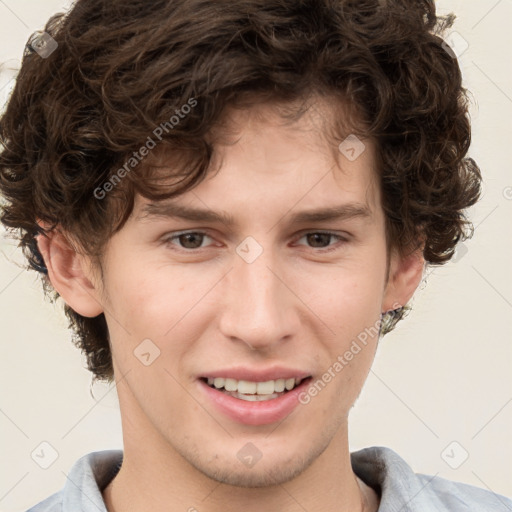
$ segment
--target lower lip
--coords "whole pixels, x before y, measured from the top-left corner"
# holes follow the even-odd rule
[[[199,379],[200,387],[218,410],[233,420],[248,425],[260,425],[269,424],[280,421],[290,414],[300,403],[299,398],[300,393],[304,391],[311,381],[311,376],[301,382],[297,387],[281,396],[273,399],[254,402],[236,398],[210,387],[207,383]]]

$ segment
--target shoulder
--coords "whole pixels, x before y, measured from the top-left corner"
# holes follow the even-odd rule
[[[27,512],[60,512],[63,510],[62,505],[62,496],[61,492],[57,492],[34,506],[27,510]]]
[[[25,512],[107,512],[102,495],[102,489],[110,482],[117,472],[122,462],[123,454],[122,450],[106,450],[87,454],[76,461],[69,472],[66,482],[63,488],[29,509]]]
[[[418,512],[426,510],[435,510],[439,512],[466,512],[478,510],[480,512],[512,512],[512,500],[488,490],[442,478],[441,477],[415,473],[405,460],[392,450],[385,447],[371,447],[351,453],[352,467],[357,476],[381,494],[379,512],[389,512],[401,509],[410,512]]]
[[[421,483],[428,489],[428,495],[431,499],[435,499],[450,511],[473,511],[477,505],[478,510],[484,512],[490,511],[495,512],[512,512],[512,500],[489,490],[435,476],[417,474],[416,476]]]

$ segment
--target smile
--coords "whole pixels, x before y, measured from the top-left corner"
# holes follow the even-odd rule
[[[300,393],[304,391],[311,381],[312,376],[302,378],[279,378],[274,380],[260,381],[260,382],[219,377],[203,377],[198,379],[199,387],[209,406],[238,423],[257,426],[281,421],[300,404],[299,397]]]
[[[263,382],[258,382],[228,378],[217,377],[213,378],[204,379],[210,387],[223,392],[228,395],[242,400],[251,401],[261,401],[274,399],[279,397],[290,391],[300,384],[303,379],[299,378],[292,378],[286,379],[282,378]]]

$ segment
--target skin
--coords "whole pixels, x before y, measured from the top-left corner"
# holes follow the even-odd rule
[[[59,232],[39,239],[39,246],[47,264],[51,281],[66,302],[85,317],[105,313],[110,333],[123,428],[124,460],[120,472],[103,493],[109,512],[189,510],[212,511],[353,511],[378,509],[378,494],[358,479],[351,469],[348,441],[348,414],[364,384],[374,358],[378,338],[369,336],[367,345],[307,405],[299,405],[282,422],[257,426],[242,425],[218,412],[200,390],[196,377],[209,371],[239,365],[261,368],[282,365],[306,371],[317,380],[343,354],[362,331],[378,324],[381,313],[407,303],[421,280],[424,261],[420,250],[406,256],[386,252],[385,226],[375,164],[375,149],[371,140],[364,141],[366,149],[353,163],[339,153],[335,156],[322,131],[333,110],[319,100],[316,108],[286,127],[271,105],[252,106],[248,111],[230,111],[228,118],[236,137],[234,143],[216,146],[219,170],[173,202],[231,214],[239,225],[231,228],[222,223],[193,222],[161,217],[140,217],[147,200],[137,196],[134,211],[123,228],[111,238],[104,251],[102,281],[88,257],[75,252]],[[289,218],[295,212],[352,202],[367,205],[370,217],[290,225]],[[263,253],[249,265],[234,250],[249,235],[263,247]],[[162,351],[150,366],[143,365],[132,353],[148,337]],[[263,455],[251,469],[238,461],[237,452],[250,441]],[[195,241],[186,237],[169,241],[169,236],[181,230],[204,231],[208,235]],[[319,231],[331,231],[347,239],[306,237]]]

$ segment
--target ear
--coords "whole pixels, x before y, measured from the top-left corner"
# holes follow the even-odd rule
[[[53,287],[73,310],[84,317],[96,317],[105,310],[99,300],[100,294],[93,284],[89,277],[91,266],[87,258],[77,252],[63,234],[56,228],[37,236],[38,249],[43,257],[48,271],[48,276]]]
[[[388,279],[384,293],[382,308],[384,313],[405,305],[410,300],[420,283],[422,278],[425,261],[423,255],[423,248],[418,248],[403,255],[399,255],[398,251],[392,251],[391,256]]]

